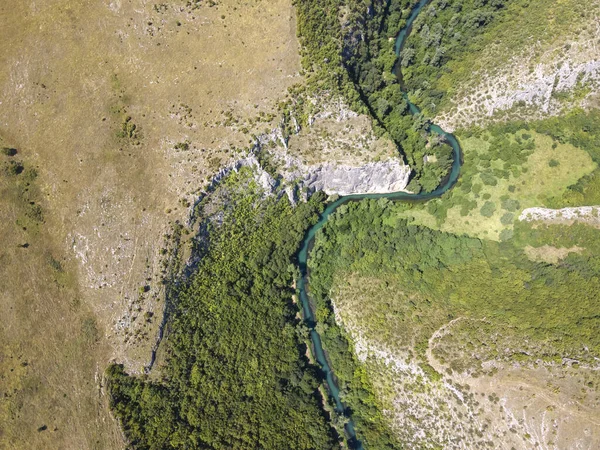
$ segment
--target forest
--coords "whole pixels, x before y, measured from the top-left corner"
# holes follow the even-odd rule
[[[596,311],[600,305],[600,282],[595,274],[600,272],[600,258],[597,252],[598,244],[594,229],[583,225],[574,227],[520,225],[511,241],[499,243],[446,233],[408,224],[398,217],[398,211],[407,206],[385,200],[368,200],[341,206],[317,237],[311,259],[311,292],[315,300],[318,320],[326,324],[324,335],[325,347],[330,339],[337,339],[338,329],[333,317],[329,296],[335,286],[352,277],[395,278],[411,301],[399,306],[405,334],[413,330],[417,349],[426,347],[426,338],[451,317],[486,318],[499,330],[507,324],[514,328],[510,335],[520,348],[543,349],[542,359],[569,357],[591,362],[600,352],[600,338],[595,331],[600,324]],[[559,246],[578,245],[586,251],[569,254],[559,265],[531,261],[522,249],[527,245],[540,246],[545,243]],[[372,323],[380,335],[390,334],[385,323]],[[393,341],[389,345],[401,346],[409,343]],[[530,351],[532,361],[541,354]],[[351,380],[337,375],[351,386]],[[518,342],[526,336],[528,342]]]
[[[416,20],[407,43],[401,51],[400,58],[396,55],[395,40],[416,3],[408,0],[373,1],[347,0],[296,2],[299,19],[298,29],[303,49],[303,66],[308,76],[312,90],[328,90],[340,93],[354,110],[368,115],[372,118],[376,132],[391,139],[412,169],[414,174],[408,187],[412,192],[432,192],[439,184],[451,166],[451,149],[438,134],[429,129],[429,118],[436,112],[436,105],[444,98],[444,91],[434,88],[435,82],[448,68],[448,62],[459,57],[469,43],[499,17],[509,0],[435,0],[426,5]],[[408,98],[424,113],[411,114]],[[409,94],[404,96],[403,89]]]
[[[160,377],[128,376],[121,365],[112,365],[107,372],[111,407],[121,422],[132,447],[140,449],[196,448],[273,448],[330,449],[337,443],[336,433],[330,426],[318,391],[321,373],[305,356],[307,337],[292,300],[295,271],[292,259],[307,226],[315,221],[322,204],[323,196],[317,195],[293,209],[286,198],[263,197],[263,192],[253,181],[251,172],[248,168],[230,176],[219,189],[226,191],[230,200],[224,210],[221,225],[208,225],[208,246],[193,276],[177,287],[177,301],[169,321],[162,350],[166,356],[160,367]]]

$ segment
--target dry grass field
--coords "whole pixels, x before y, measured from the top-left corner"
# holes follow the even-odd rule
[[[251,135],[274,127],[273,111],[289,86],[301,81],[294,11],[290,0],[220,0],[213,2],[122,0],[10,0],[0,3],[0,146],[19,149],[15,157],[0,155],[0,226],[2,233],[0,259],[0,448],[91,449],[123,448],[122,435],[108,411],[102,385],[102,372],[112,358],[126,363],[129,370],[139,373],[148,362],[163,304],[161,278],[165,257],[161,253],[175,220],[186,221],[189,204],[211,175],[222,165],[236,156],[232,149],[247,146]],[[11,174],[10,160],[22,162],[25,172]]]

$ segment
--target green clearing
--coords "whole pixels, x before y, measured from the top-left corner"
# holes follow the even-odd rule
[[[494,133],[485,132],[477,136],[464,137],[460,139],[464,154],[464,163],[459,184],[440,199],[431,201],[424,207],[417,206],[400,213],[401,217],[413,218],[413,223],[458,234],[465,234],[484,239],[499,240],[512,234],[513,222],[524,208],[538,206],[552,206],[561,203],[560,199],[567,193],[568,187],[574,185],[582,178],[592,173],[598,167],[587,152],[568,143],[557,143],[550,138],[534,131],[521,130],[514,132],[509,131]]]

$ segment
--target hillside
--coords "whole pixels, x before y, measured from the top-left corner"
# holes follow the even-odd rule
[[[430,19],[418,23],[404,51],[403,60],[409,56],[416,63],[405,69],[405,78],[415,96],[415,100],[438,124],[449,130],[518,119],[537,119],[563,113],[574,107],[598,107],[599,53],[596,40],[598,29],[597,13],[600,7],[599,2],[558,2],[513,0],[494,3],[505,5],[491,14],[490,2],[456,2],[434,1],[426,8]],[[434,50],[442,56],[435,61],[432,54]],[[427,43],[433,43],[433,51],[427,52]],[[459,12],[458,4],[464,5]]]
[[[216,448],[380,449],[419,448],[593,449],[600,446],[599,309],[600,114],[598,108],[597,2],[587,4],[570,0],[167,0],[6,2],[0,6],[0,225],[4,243],[0,252],[0,447],[21,449]]]
[[[2,166],[18,160],[26,169],[19,175],[2,175],[0,209],[3,238],[0,289],[2,318],[0,361],[2,399],[0,403],[0,448],[123,448],[123,437],[109,411],[102,377],[109,360],[117,359],[139,374],[148,363],[163,309],[170,250],[174,247],[174,223],[187,221],[189,205],[220,167],[237,156],[232,149],[246,147],[253,134],[275,126],[271,115],[288,87],[301,80],[294,9],[288,1],[149,2],[107,2],[54,0],[49,2],[4,1],[0,6],[0,59],[4,67],[0,74],[0,146],[19,150],[14,157],[0,155]]]
[[[340,206],[317,236],[311,259],[311,285],[322,337],[363,441],[369,448],[405,446],[412,448],[597,448],[599,441],[598,353],[596,313],[600,305],[596,292],[598,230],[597,219],[600,135],[596,97],[595,6],[570,2],[461,2],[433,1],[422,9],[399,59],[408,96],[433,122],[456,132],[464,161],[455,187],[429,202],[393,203],[380,199]],[[372,100],[387,89],[368,71]],[[386,52],[384,44],[369,51]]]

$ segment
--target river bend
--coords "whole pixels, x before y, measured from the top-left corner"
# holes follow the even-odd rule
[[[436,189],[429,193],[415,194],[402,191],[383,194],[358,194],[343,196],[328,205],[323,212],[318,222],[307,231],[298,254],[298,263],[300,271],[300,278],[297,283],[300,298],[305,322],[309,326],[314,356],[320,365],[326,380],[328,390],[335,403],[335,408],[338,413],[343,413],[345,408],[341,400],[333,369],[329,364],[320,337],[315,328],[316,324],[307,289],[309,282],[307,264],[310,250],[316,234],[327,222],[329,217],[340,206],[351,201],[358,201],[364,199],[375,199],[384,198],[394,201],[424,201],[439,197],[454,186],[459,177],[462,160],[462,153],[459,143],[453,135],[442,130],[439,126],[431,124],[428,129],[443,136],[448,144],[452,147],[453,161],[450,173]],[[396,40],[395,50],[398,56],[411,31],[412,25],[419,13],[427,4],[431,0],[421,0],[412,10],[405,27],[400,31]],[[352,448],[363,449],[362,443],[357,438],[353,423],[350,416],[345,429],[349,443]],[[402,93],[408,103],[411,114],[415,115],[420,112],[417,106],[411,103],[408,99],[407,92]]]

